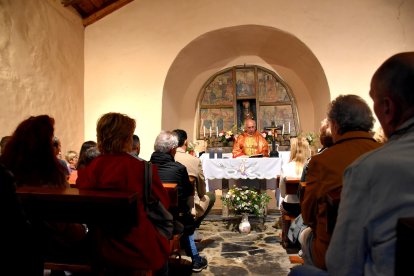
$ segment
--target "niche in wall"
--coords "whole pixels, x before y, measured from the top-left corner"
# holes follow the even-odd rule
[[[287,83],[282,80],[277,73],[257,65],[241,65],[225,69],[211,76],[203,86],[200,92],[199,111],[199,119],[197,125],[197,138],[202,139],[210,135],[215,135],[219,132],[233,130],[242,131],[245,118],[250,117],[257,121],[257,129],[261,131],[270,126],[278,126],[283,132],[292,136],[296,136],[300,131],[300,126],[298,121],[297,108],[293,94]]]

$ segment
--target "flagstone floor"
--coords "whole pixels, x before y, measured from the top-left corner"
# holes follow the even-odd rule
[[[248,218],[252,226],[252,231],[248,234],[243,234],[238,231],[238,227],[239,219],[225,219],[219,214],[213,214],[208,216],[202,224],[199,230],[203,237],[201,241],[196,244],[201,255],[207,258],[209,266],[197,275],[235,275],[239,276],[246,275],[287,275],[291,267],[297,265],[289,260],[297,258],[298,249],[285,249],[280,245],[280,240],[281,229],[274,228],[275,222],[280,215],[278,214],[270,214],[266,217],[265,222],[252,218]],[[182,252],[183,261],[181,261],[180,270],[172,264],[170,273],[173,275],[190,275],[191,266],[190,259]]]

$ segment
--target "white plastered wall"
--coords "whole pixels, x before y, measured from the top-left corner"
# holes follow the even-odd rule
[[[95,139],[96,119],[105,112],[117,111],[125,113],[137,120],[137,130],[142,142],[142,157],[148,159],[151,153],[154,139],[161,129],[185,128],[193,138],[197,97],[201,85],[215,72],[238,63],[254,63],[276,71],[290,84],[298,102],[303,130],[316,130],[324,111],[326,102],[342,93],[356,93],[370,102],[368,92],[371,75],[381,62],[394,53],[414,50],[414,1],[363,0],[334,1],[232,0],[190,1],[186,0],[136,0],[89,26],[84,30],[79,17],[62,6],[59,0],[0,0],[0,94],[2,101],[0,112],[0,136],[10,134],[19,122],[31,115],[47,113],[56,118],[56,134],[62,139],[63,149],[78,149],[84,140]],[[241,46],[235,56],[232,48],[222,47],[223,59],[207,64],[217,54],[208,50],[201,53],[192,48],[199,39],[214,33],[222,35],[222,40],[235,40]],[[286,39],[279,41],[283,56],[271,45],[265,44],[269,28],[275,34],[284,34],[294,39],[296,47]],[[226,37],[224,31],[237,29],[259,27],[255,35]],[[306,65],[313,57],[320,66],[317,74],[306,74],[313,69]],[[189,48],[201,58],[185,64]],[[293,56],[288,63],[280,61],[287,53]],[[325,84],[326,91],[319,92],[319,84]],[[182,82],[194,70],[194,77]],[[204,62],[207,66],[196,67]]]
[[[328,1],[291,1],[273,0],[253,1],[247,0],[229,1],[213,0],[209,1],[165,0],[138,0],[86,28],[85,45],[85,138],[93,138],[97,119],[103,112],[118,111],[126,113],[137,120],[137,133],[141,138],[143,158],[149,158],[154,140],[161,129],[184,128],[193,138],[196,115],[196,104],[199,90],[204,82],[215,72],[244,60],[248,63],[258,61],[259,65],[277,70],[283,78],[288,78],[294,91],[303,94],[297,98],[300,109],[302,129],[316,131],[328,101],[340,94],[347,93],[358,94],[370,103],[368,92],[371,75],[384,59],[397,52],[414,50],[414,1],[401,2],[372,0]],[[297,45],[302,43],[317,60],[324,75],[307,76],[300,71],[302,61],[308,60],[309,54],[301,56],[302,50],[280,40],[285,54],[299,54],[291,62],[283,65],[270,63],[268,57],[272,49],[264,45],[260,52],[254,53],[254,47],[248,49],[257,40],[265,40],[260,34],[233,37],[240,46],[240,52],[235,57],[232,48],[220,48],[224,55],[223,60],[213,60],[216,54],[206,49],[194,60],[177,59],[183,49],[209,32],[240,26],[253,26],[279,30],[297,39]],[[331,97],[320,96],[315,85],[315,79],[320,83],[326,83]],[[185,80],[185,71],[189,77],[182,86],[178,80]],[[222,40],[232,39],[223,33]],[[197,67],[199,63],[206,64],[203,68]],[[198,74],[191,74],[196,69]]]
[[[47,114],[55,118],[55,135],[61,139],[63,154],[68,150],[79,150],[84,137],[83,89],[84,79],[84,30],[81,20],[78,15],[63,7],[58,0],[0,0],[0,96],[1,100],[0,109],[0,136],[11,135],[19,123],[31,116]]]

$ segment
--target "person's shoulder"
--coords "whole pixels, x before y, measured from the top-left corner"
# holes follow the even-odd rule
[[[370,167],[374,167],[379,168],[384,167],[384,170],[388,168],[390,164],[394,163],[394,157],[399,154],[394,150],[392,145],[387,143],[382,146],[374,149],[363,154],[356,159],[349,167],[353,168],[362,167],[366,170]]]
[[[174,163],[174,166],[180,168],[180,169],[185,168],[187,167],[182,163],[181,162],[176,160]]]

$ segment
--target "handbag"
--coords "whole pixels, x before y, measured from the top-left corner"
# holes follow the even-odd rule
[[[152,200],[151,197],[152,173],[152,166],[151,162],[145,162],[145,172],[144,195],[144,209],[146,212],[149,219],[157,229],[159,233],[168,239],[172,239],[174,228],[174,223],[172,215],[159,200]]]

